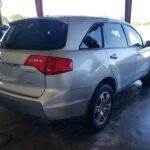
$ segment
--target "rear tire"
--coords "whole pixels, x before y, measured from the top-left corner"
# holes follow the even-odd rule
[[[113,98],[114,96],[113,91],[111,86],[106,84],[101,84],[94,94],[89,105],[89,108],[87,114],[87,122],[90,128],[91,128],[96,131],[99,131],[105,127],[109,120],[110,116],[113,106]]]

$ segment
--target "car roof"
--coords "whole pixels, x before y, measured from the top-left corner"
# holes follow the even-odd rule
[[[122,23],[127,24],[129,23],[120,20],[109,18],[100,17],[88,16],[45,16],[43,17],[37,17],[24,19],[16,21],[10,22],[10,26],[11,25],[18,22],[23,22],[29,20],[34,20],[32,21],[37,20],[50,20],[48,19],[53,20],[59,20],[65,23],[71,23],[72,20],[75,24],[76,21],[76,23],[85,21],[90,22],[94,22],[92,23],[99,22],[111,22]]]
[[[119,23],[124,24],[128,24],[129,26],[129,24],[123,21],[109,18],[96,17],[82,16],[57,16],[55,17],[49,17],[47,18],[53,19],[57,19],[62,21],[68,24],[69,25],[68,30],[68,36],[66,45],[65,49],[69,49],[67,50],[74,49],[79,49],[79,47],[84,37],[93,24],[103,22]]]
[[[56,20],[61,21],[67,24],[68,24],[68,33],[67,37],[66,46],[63,48],[67,50],[79,49],[79,47],[84,37],[92,25],[99,22],[112,22],[114,23],[129,24],[123,21],[109,18],[98,17],[84,16],[46,16],[44,17],[40,17],[25,19],[17,21],[10,23],[10,25],[16,24],[22,22],[22,23],[27,21],[46,20]]]
[[[129,24],[126,22],[121,20],[109,18],[100,17],[90,16],[47,16],[43,17],[39,17],[37,18],[44,19],[55,19],[60,20],[66,23],[69,22],[74,21],[78,22],[85,21],[90,21],[94,23],[95,22],[114,22],[118,23]]]

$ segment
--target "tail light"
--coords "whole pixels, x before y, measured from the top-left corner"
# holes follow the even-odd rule
[[[52,57],[37,55],[33,55],[29,56],[24,64],[24,65],[29,66],[35,67],[37,69],[42,73],[46,75],[60,74],[63,73],[68,72],[73,70],[73,63],[71,59],[66,58]]]
[[[73,67],[73,64],[71,59],[65,58],[52,57],[48,57],[46,66],[45,70],[45,74],[48,75],[54,74],[58,74],[67,72],[72,71]]]

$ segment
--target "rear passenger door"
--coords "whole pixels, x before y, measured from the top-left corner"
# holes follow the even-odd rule
[[[118,81],[118,85],[120,89],[121,89],[126,86],[132,82],[133,82],[133,78],[135,73],[136,59],[136,54],[134,49],[128,47],[127,41],[122,25],[119,23],[103,23],[102,27],[103,31],[104,43],[104,48],[106,49],[111,66],[113,74],[115,75]]]

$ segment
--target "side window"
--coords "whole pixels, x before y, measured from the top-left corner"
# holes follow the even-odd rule
[[[127,47],[127,43],[125,35],[123,30],[121,24],[113,23],[104,23],[103,26],[104,43],[104,47],[107,48],[120,48]]]
[[[102,48],[102,38],[101,29],[99,25],[95,25],[86,36],[83,40],[80,46],[80,49],[85,49],[98,48]]]
[[[129,46],[135,46],[139,47],[143,45],[142,39],[141,38],[139,34],[132,28],[130,26],[124,25],[124,27],[128,40]]]

